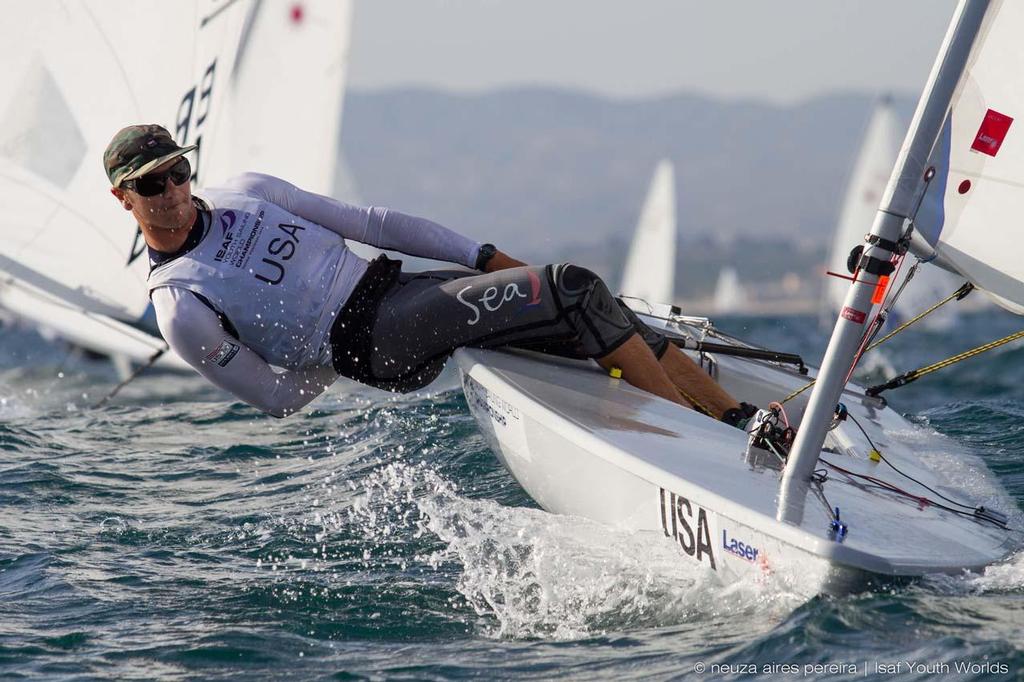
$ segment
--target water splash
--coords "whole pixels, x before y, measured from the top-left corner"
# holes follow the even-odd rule
[[[503,506],[488,500],[471,499],[460,495],[458,489],[425,464],[391,463],[364,480],[364,494],[350,511],[349,519],[378,543],[394,542],[395,534],[411,524],[417,537],[431,536],[441,541],[442,547],[415,558],[439,572],[455,566],[455,586],[469,608],[484,619],[483,635],[496,638],[578,639],[625,629],[662,626],[756,613],[777,620],[800,603],[796,596],[761,583],[741,583],[722,588],[710,571],[686,560],[676,547],[656,534],[625,531],[580,518],[549,514],[537,509]]]

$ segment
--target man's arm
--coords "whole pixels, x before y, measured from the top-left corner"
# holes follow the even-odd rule
[[[494,272],[500,270],[528,265],[527,264],[511,257],[499,250],[495,254],[486,264],[484,268],[484,272]]]
[[[473,268],[481,244],[432,221],[380,207],[359,207],[324,196],[303,190],[281,179],[258,173],[245,173],[230,180],[226,186],[276,204],[294,214],[316,223],[346,238],[372,245],[379,248],[399,251],[410,255],[461,264]]]
[[[205,305],[191,292],[173,287],[160,287],[152,293],[160,329],[165,339],[174,351],[208,380],[252,406],[279,418],[287,416],[309,403],[338,378],[332,367],[315,367],[304,370],[276,372],[259,355],[225,332],[215,312]]]

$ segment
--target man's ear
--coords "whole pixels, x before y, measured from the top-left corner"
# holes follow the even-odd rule
[[[123,189],[112,187],[110,189],[111,194],[115,197],[125,210],[132,211],[132,206],[128,198]]]

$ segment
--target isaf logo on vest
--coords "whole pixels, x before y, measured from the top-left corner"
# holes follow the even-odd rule
[[[239,214],[232,210],[227,210],[219,213],[217,220],[221,230],[220,245],[214,257],[215,262],[227,262],[237,268],[243,268],[249,259],[250,251],[261,232],[265,212],[261,209],[254,217],[249,213],[242,212],[239,222]],[[246,227],[252,220],[252,228]]]
[[[234,211],[229,210],[224,212],[218,217],[222,235],[221,240],[221,245],[216,254],[214,260],[217,262],[222,262],[231,246],[234,238],[234,233],[232,229],[236,221],[236,215]]]

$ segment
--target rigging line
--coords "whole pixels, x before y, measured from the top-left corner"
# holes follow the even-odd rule
[[[846,376],[845,383],[849,382],[855,370],[872,339],[881,331],[890,311],[909,280],[904,281],[896,292],[889,291],[882,300],[879,309],[868,328],[865,332],[860,345]],[[896,281],[905,261],[906,252],[904,249],[902,253],[893,253],[890,262],[895,264],[894,270],[890,275],[884,286],[888,287],[892,283]],[[901,236],[900,241],[907,238],[908,232]],[[876,286],[882,286],[881,279]],[[914,276],[912,271],[910,277]]]
[[[870,326],[875,328],[866,330],[862,338],[860,346],[856,354],[844,381],[844,386],[849,383],[851,377],[863,353],[866,352],[865,346],[869,343],[871,338],[881,329],[881,324],[876,324],[883,311],[881,309],[872,320]],[[791,393],[780,401],[780,404],[784,404],[804,392],[816,384],[815,378],[802,387]],[[900,266],[902,266],[903,258],[903,254],[895,254],[894,258],[899,257],[899,262],[895,271],[890,275],[892,279],[889,281],[895,281]],[[856,277],[856,271],[853,276]]]
[[[706,415],[714,419],[717,419],[710,409],[708,408],[702,403],[677,386],[676,387],[677,392],[692,404],[696,410],[702,412]]]
[[[917,316],[911,319],[894,330],[867,348],[865,352],[871,351],[918,321],[954,299],[960,299],[973,290],[974,285],[969,282],[965,282],[958,290],[949,296],[935,304]]]
[[[949,366],[1024,337],[1024,329],[1002,338],[977,347],[933,364],[904,373],[884,383],[868,388],[865,393],[872,397],[876,397],[882,392],[893,388],[897,388],[912,382],[921,377]]]
[[[138,367],[131,375],[116,386],[102,399],[93,406],[93,409],[98,409],[102,407],[124,387],[139,376],[142,372],[148,369],[165,353],[170,349],[166,343],[164,347],[153,353],[146,363]]]
[[[225,3],[206,16],[201,19],[200,24],[200,28],[205,28],[207,24],[213,20],[238,1],[236,0],[228,0]]]
[[[932,181],[937,173],[936,167],[930,165],[925,171],[923,178],[923,186],[913,210],[909,216],[904,216],[904,219],[908,221],[908,229],[903,237],[909,240],[914,228],[914,222]],[[942,133],[933,144],[929,157],[937,144],[942,144]]]
[[[871,447],[887,465],[900,475],[912,481],[934,494],[950,503],[967,509],[974,510],[974,506],[964,504],[950,498],[937,491],[925,484],[902,471],[891,462],[874,443],[868,434],[856,418],[852,414],[848,414],[850,418],[865,437]]]
[[[850,380],[861,358],[867,351],[872,339],[880,332],[889,313],[907,285],[916,272],[917,264],[915,264],[906,278],[897,290],[888,292],[865,335],[846,377],[846,383]],[[887,283],[895,282],[902,267],[909,247],[909,242],[914,230],[914,220],[919,211],[931,182],[936,173],[934,166],[929,166],[923,177],[923,187],[918,196],[917,201],[910,216],[901,216],[907,223],[907,227],[902,232],[897,242],[900,253],[894,253],[890,262],[894,262],[896,266]],[[884,210],[891,215],[898,215]]]
[[[896,486],[882,479],[854,472],[822,459],[822,463],[850,477],[860,478],[868,481],[876,486],[916,501],[920,504],[925,504],[957,515],[966,518],[987,522],[1003,530],[1013,530],[1004,523],[988,515],[975,512],[969,513],[940,503],[926,497],[915,495]]]
[[[95,26],[98,33],[112,55],[124,82],[128,93],[137,112],[141,111],[142,107],[136,96],[127,72],[112,41],[97,18],[86,3],[82,3],[80,6],[86,13],[92,21]]]
[[[1,283],[18,288],[29,295],[53,305],[81,314],[98,323],[131,339],[150,345],[150,342],[162,342],[164,341],[140,329],[133,327],[128,323],[115,320],[104,315],[95,313],[83,307],[67,303],[38,291],[22,283],[16,279],[8,279]],[[140,335],[149,338],[140,338]]]
[[[866,353],[876,348],[913,324],[919,321],[939,308],[954,299],[961,299],[974,289],[974,285],[969,282],[965,282],[957,291],[905,323],[885,336],[866,348],[862,353]],[[779,402],[784,403],[799,395],[814,385],[816,379],[814,379]]]
[[[816,485],[814,489],[816,493],[815,497],[823,504],[830,519],[834,521],[840,520],[836,517],[835,512],[825,493],[823,484],[825,480],[824,478],[820,481],[816,481]]]
[[[796,397],[810,388],[816,384],[816,378],[811,380],[806,384],[802,387],[791,393],[787,396],[778,402],[783,404]]]
[[[22,284],[16,280],[10,280],[6,284],[15,286],[30,295],[58,306],[81,314],[111,329],[136,340],[141,340],[135,334],[130,334],[127,330],[114,325],[106,316],[97,315],[83,308],[71,305],[49,297],[45,297],[40,293]],[[94,410],[102,407],[124,387],[139,376],[142,372],[148,369],[171,348],[164,340],[163,347],[158,349],[126,379],[113,388],[104,398],[94,405]],[[70,348],[61,366],[69,359],[71,352]],[[139,333],[146,334],[143,331],[130,328]]]
[[[910,238],[913,231],[914,221],[919,210],[932,180],[936,173],[935,168],[930,166],[926,171],[923,177],[924,185],[917,202],[910,216],[900,216],[885,209],[879,208],[879,212],[897,216],[909,221],[908,228],[902,236],[901,240]],[[876,343],[858,352],[847,378],[847,382],[862,354],[876,347],[889,338],[931,312],[947,301],[943,301],[904,325]],[[783,404],[796,397],[810,388],[817,382],[815,378],[801,388],[791,393],[779,402]],[[900,286],[899,293],[906,285],[906,281]],[[865,336],[865,343],[869,343],[870,339]],[[877,334],[880,327],[871,334]],[[902,266],[902,256],[900,263]],[[894,278],[896,273],[892,273]]]
[[[22,246],[23,249],[35,243],[39,237],[48,233],[50,224],[59,210],[66,211],[82,221],[85,226],[108,245],[120,260],[123,253],[123,244],[114,241],[112,237],[105,233],[89,215],[78,209],[74,204],[39,186],[35,183],[31,183],[11,173],[0,171],[0,178],[8,180],[27,191],[44,198],[54,206],[54,212],[48,216],[44,223],[46,227]],[[144,283],[143,279],[132,273],[139,282]]]

